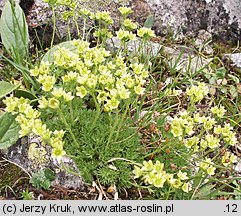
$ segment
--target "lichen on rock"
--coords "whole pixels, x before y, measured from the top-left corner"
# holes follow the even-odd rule
[[[30,136],[28,137],[23,137],[19,139],[17,143],[6,150],[2,153],[5,158],[21,167],[31,175],[34,173],[46,168],[50,168],[56,175],[56,179],[52,182],[52,186],[53,185],[61,186],[66,188],[81,189],[85,186],[79,171],[73,160],[66,156],[64,156],[62,162],[59,162],[51,157],[51,147],[42,143],[40,138],[35,136]]]

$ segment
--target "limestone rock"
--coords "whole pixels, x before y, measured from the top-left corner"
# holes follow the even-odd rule
[[[53,187],[55,185],[64,187],[66,188],[81,189],[84,187],[84,183],[81,177],[78,169],[73,160],[68,157],[64,156],[61,164],[56,160],[51,157],[51,147],[47,145],[43,145],[39,138],[39,137],[30,136],[28,137],[24,137],[20,139],[17,143],[5,151],[2,151],[3,156],[10,161],[13,162],[23,168],[27,172],[31,175],[36,172],[42,169],[46,168],[50,168],[56,175],[56,179],[52,183]],[[31,145],[35,145],[36,149],[38,149],[38,153],[39,157],[35,156],[34,158],[29,158],[29,150]],[[71,172],[67,171],[71,169]]]
[[[197,36],[200,30],[204,30],[210,33],[214,40],[237,42],[240,38],[241,34],[241,0],[186,0],[182,1],[178,0],[137,0],[121,1],[99,0],[94,1],[78,0],[79,7],[83,8],[87,8],[93,11],[100,10],[107,10],[113,13],[113,17],[116,22],[118,21],[119,13],[117,9],[121,4],[117,2],[124,2],[126,6],[130,6],[134,12],[131,17],[134,20],[142,25],[148,16],[153,15],[155,19],[153,28],[154,28],[157,35],[163,36],[168,34],[172,34],[177,37],[190,36]],[[28,16],[27,19],[29,23],[30,32],[36,30],[41,36],[41,32],[45,32],[44,39],[45,42],[50,40],[52,29],[52,12],[48,4],[40,0],[14,0],[16,1],[20,1],[20,4]],[[62,20],[60,16],[61,12],[66,8],[61,7],[56,10],[58,19],[57,20],[57,25],[56,42],[63,41],[67,36],[68,22]],[[70,19],[70,33],[76,36],[76,31],[72,21]],[[0,12],[2,7],[7,0],[0,0]],[[81,22],[77,22],[81,25]]]
[[[241,68],[241,53],[236,53],[232,54],[225,54],[225,57],[227,57],[231,59],[234,65],[235,66],[239,68]]]

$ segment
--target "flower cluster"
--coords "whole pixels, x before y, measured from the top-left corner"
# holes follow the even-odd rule
[[[158,188],[163,188],[165,183],[176,189],[180,188],[185,192],[187,193],[192,190],[192,186],[191,185],[187,180],[189,179],[186,172],[183,172],[179,170],[179,172],[175,174],[170,174],[163,170],[164,168],[164,164],[159,161],[156,161],[154,165],[150,159],[148,162],[146,161],[143,162],[143,166],[140,168],[139,166],[135,166],[134,171],[133,169],[134,176],[135,174],[134,178],[138,178],[142,177],[143,178],[145,183],[148,184],[153,185]]]
[[[127,16],[133,12],[133,10],[131,8],[127,7],[119,7],[118,9],[123,16]]]
[[[215,172],[216,168],[212,165],[214,164],[211,160],[210,158],[206,158],[205,161],[200,162],[200,163],[199,167],[203,170],[207,172],[207,174],[211,176],[215,174]]]
[[[203,150],[207,148],[214,149],[220,146],[221,141],[223,141],[227,144],[232,146],[237,143],[237,139],[230,124],[225,123],[223,127],[221,125],[217,125],[217,120],[223,117],[226,111],[223,105],[219,107],[215,106],[210,109],[212,113],[218,117],[216,119],[210,116],[200,115],[199,111],[194,113],[185,111],[178,114],[173,118],[171,125],[171,133],[180,140],[183,140],[185,145],[188,149],[192,149],[195,153],[196,152],[201,149]],[[208,93],[208,88],[203,83],[199,83],[198,86],[193,86],[187,90],[186,94],[190,96],[192,102],[197,102],[202,100],[204,96]]]
[[[226,111],[224,107],[225,106],[219,106],[221,107],[215,106],[211,108],[211,112],[214,114],[216,114],[218,118],[222,118],[224,115]]]
[[[78,6],[77,5],[76,1],[70,0],[44,0],[44,2],[45,2],[52,6],[62,5],[67,6],[74,9]]]
[[[104,23],[106,25],[111,25],[113,23],[113,19],[111,18],[110,13],[109,11],[98,11],[94,14],[95,13],[91,13],[90,18],[96,20],[101,23]]]
[[[211,158],[205,156],[205,160],[203,158],[199,164],[199,170],[206,173],[211,176],[215,175],[216,168],[214,162],[213,157],[219,154],[220,151],[218,151],[221,146],[225,146],[225,148],[229,146],[234,146],[237,142],[236,135],[229,123],[220,124],[224,115],[227,112],[223,106],[215,106],[211,108],[211,113],[205,114],[206,112],[201,113],[197,111],[183,111],[179,113],[172,119],[171,126],[171,131],[172,135],[180,140],[187,149],[189,153],[193,153],[194,156],[201,152],[205,155],[211,152],[215,155]],[[190,98],[191,102],[195,103],[201,101],[208,92],[208,88],[203,83],[199,83],[198,86],[193,86],[187,90],[187,94]],[[215,163],[220,164],[224,166],[228,166],[236,162],[236,156],[232,155],[227,151],[221,158],[216,158]]]
[[[143,94],[145,88],[143,87],[149,74],[147,70],[143,64],[137,62],[129,64],[123,61],[125,60],[120,56],[109,58],[111,53],[103,48],[89,48],[89,44],[87,42],[79,40],[75,40],[71,43],[77,48],[74,52],[64,48],[59,48],[54,54],[54,61],[52,65],[47,62],[41,62],[40,66],[35,68],[30,71],[30,75],[37,77],[37,81],[41,84],[44,91],[49,92],[48,98],[42,97],[39,102],[39,108],[45,108],[49,107],[55,109],[59,108],[60,101],[62,98],[66,102],[71,101],[76,96],[80,98],[84,98],[89,96],[94,97],[98,103],[97,106],[104,106],[104,110],[109,111],[116,109],[121,101],[121,100],[125,100],[136,94]]]
[[[153,37],[155,37],[155,35],[154,31],[149,28],[143,27],[139,29],[138,28],[137,35],[141,38],[142,38],[146,40],[148,40]]]
[[[225,167],[229,166],[229,165],[237,162],[237,156],[234,155],[229,152],[225,152],[225,153],[222,157],[222,163]]]
[[[204,83],[200,82],[197,86],[195,85],[191,86],[191,88],[188,88],[186,92],[187,95],[190,96],[190,100],[194,103],[201,101],[209,92],[209,89]]]
[[[136,40],[136,35],[129,31],[120,29],[121,30],[117,31],[117,38],[121,41],[125,42],[132,41]]]
[[[187,134],[187,135],[191,135],[194,133],[193,129],[194,125],[194,119],[189,116],[188,112],[183,112],[179,113],[179,115],[180,117],[175,116],[173,120],[172,121],[172,127],[171,131],[174,136],[174,137],[178,137],[180,139]]]
[[[125,29],[130,31],[136,29],[137,29],[137,24],[133,22],[129,19],[125,19],[123,22],[123,25]]]
[[[203,170],[207,172],[207,174],[211,176],[215,174],[215,172],[216,168],[212,165],[214,164],[211,160],[210,158],[206,158],[205,161],[200,162],[200,163],[199,167]]]
[[[187,114],[184,115],[182,111],[179,115],[175,116],[171,124],[171,133],[180,140],[183,140],[186,147],[191,150],[192,149],[195,153],[201,149],[203,150],[207,148],[214,149],[220,146],[221,140],[222,140],[227,144],[233,146],[237,141],[235,134],[232,130],[233,128],[228,124],[226,124],[222,127],[221,125],[217,125],[215,120],[209,116],[202,116],[198,113],[190,114],[187,112],[183,112]],[[195,136],[191,136],[195,134]]]
[[[29,100],[21,97],[22,98],[17,98],[12,96],[5,98],[4,102],[6,106],[5,111],[11,113],[15,116],[17,113],[16,120],[19,124],[21,129],[19,132],[19,136],[21,137],[33,134],[38,136],[41,137],[42,141],[49,144],[53,147],[52,154],[53,157],[59,160],[66,153],[63,149],[64,142],[62,140],[64,135],[64,131],[59,131],[55,130],[54,132],[50,131],[45,124],[41,121],[40,116],[40,112],[32,107]],[[33,154],[30,154],[30,157],[33,157]],[[43,153],[41,150],[41,154]],[[29,151],[32,152],[34,151]]]

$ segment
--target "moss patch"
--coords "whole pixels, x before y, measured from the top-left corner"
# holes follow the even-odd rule
[[[22,177],[27,177],[26,173],[25,173],[17,166],[13,164],[6,162],[1,162],[0,165],[0,174],[1,172],[0,179],[0,192],[1,194],[1,189],[7,186],[12,186],[16,181]],[[1,159],[0,157],[0,161],[4,161]]]

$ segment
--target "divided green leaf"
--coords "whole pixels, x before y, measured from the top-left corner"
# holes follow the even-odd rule
[[[148,28],[152,28],[154,24],[154,17],[155,16],[151,15],[149,16],[148,16],[144,24],[144,27]]]
[[[33,174],[32,178],[30,179],[30,183],[35,187],[39,189],[43,188],[44,189],[48,190],[49,189],[51,185],[51,181],[53,181],[56,177],[54,173],[51,169],[47,168],[44,169],[39,171]]]

